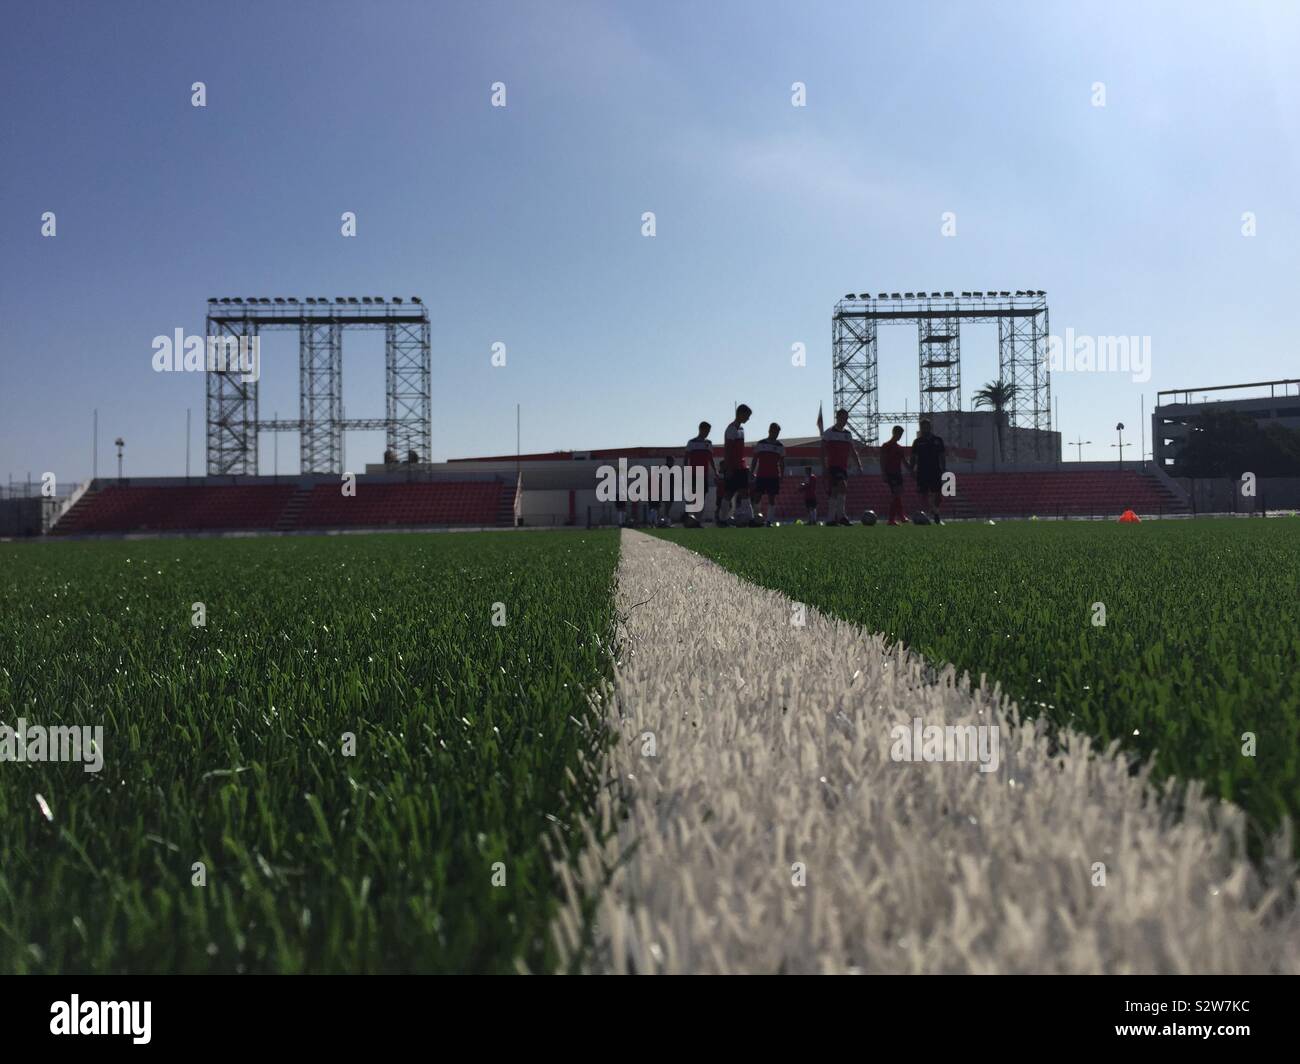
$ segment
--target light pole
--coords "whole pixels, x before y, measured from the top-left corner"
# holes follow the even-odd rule
[[[1118,448],[1119,456],[1119,467],[1122,471],[1123,453],[1123,446],[1124,448],[1123,435],[1124,425],[1121,421],[1116,427],[1118,435],[1118,443],[1110,446]]]
[[[115,439],[115,445],[117,449],[118,473],[118,479],[120,483],[123,478],[123,454],[124,442],[123,438],[119,437]]]
[[[1078,449],[1078,462],[1082,461],[1081,449],[1083,445],[1091,445],[1092,441],[1088,440],[1086,441],[1081,439],[1073,441],[1071,445],[1075,445]]]

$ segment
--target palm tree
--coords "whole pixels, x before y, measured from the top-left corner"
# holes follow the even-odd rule
[[[1006,409],[1012,402],[1017,390],[1016,385],[998,381],[990,382],[973,394],[975,408],[991,408],[995,415],[995,428],[997,436],[997,452],[995,459],[1002,456],[1003,446],[1003,430]]]

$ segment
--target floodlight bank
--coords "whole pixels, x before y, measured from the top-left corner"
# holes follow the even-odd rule
[[[1064,733],[1054,746],[1043,723],[1019,720],[1016,705],[982,680],[975,684],[869,632],[807,608],[800,628],[791,599],[745,582],[686,548],[634,531],[624,531],[618,574],[619,656],[607,711],[617,739],[609,754],[607,790],[575,867],[560,866],[569,898],[553,928],[562,953],[599,972],[1162,973],[1300,971],[1295,869],[1285,834],[1257,867],[1244,858],[1245,817],[1236,806],[1205,798],[1200,785],[1156,787],[1112,748],[1101,752],[1079,733]],[[928,725],[997,725],[1001,742],[998,770],[982,773],[976,763],[895,762],[891,729],[918,718]],[[579,948],[589,925],[595,951]]]

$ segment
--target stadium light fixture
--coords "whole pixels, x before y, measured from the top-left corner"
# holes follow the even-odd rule
[[[316,300],[312,297],[306,297],[306,303],[311,305],[315,305]]]
[[[349,297],[348,302],[353,305],[358,305],[359,301],[357,297]]]
[[[411,297],[413,303],[420,304],[423,302],[419,297]]]
[[[897,300],[903,297],[897,292],[892,292],[890,298]]]
[[[242,297],[234,297],[232,301],[233,303],[242,305],[243,301]]]
[[[1000,293],[1001,297],[1009,297],[1011,293],[1008,291],[1003,291]]]
[[[362,297],[362,302],[367,305],[372,303],[371,297],[366,297]]]
[[[207,300],[208,303],[211,304],[217,303],[217,298],[213,297],[209,297]]]
[[[279,305],[284,305],[287,301],[282,297],[275,297],[274,302]]]
[[[392,297],[392,302],[399,305],[402,304],[403,301],[401,297]]]
[[[964,298],[971,298],[971,291],[962,291],[960,295]]]
[[[941,293],[936,291],[931,293],[931,298],[941,298]]]
[[[944,291],[944,298],[954,298],[954,292],[952,291]]]
[[[916,298],[914,292],[905,292],[905,298],[910,299]]]
[[[1014,294],[1018,297],[1023,297],[1026,293],[1022,290],[1017,290]]]
[[[888,294],[884,292],[877,293],[877,299],[883,300],[888,298]]]

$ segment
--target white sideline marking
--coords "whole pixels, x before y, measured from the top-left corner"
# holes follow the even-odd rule
[[[1240,854],[1244,817],[1235,806],[1204,800],[1198,783],[1187,789],[1184,814],[1112,752],[1093,752],[1088,739],[1071,733],[1053,757],[1041,724],[1015,722],[1015,708],[994,689],[959,683],[952,667],[931,671],[920,658],[852,625],[807,609],[805,628],[791,626],[791,600],[741,580],[684,547],[625,529],[618,571],[621,651],[608,713],[619,738],[609,756],[608,777],[620,782],[630,815],[603,847],[591,841],[574,870],[560,867],[570,897],[554,927],[562,951],[571,956],[580,928],[579,896],[597,897],[595,969],[620,972],[1300,972],[1300,927],[1294,902],[1296,883],[1286,840],[1265,867],[1281,891],[1270,891]],[[929,724],[999,724],[1001,767],[987,775],[972,764],[895,762],[889,728],[917,716]],[[607,794],[597,817],[607,827],[619,823]],[[1092,886],[1093,862],[1105,862],[1107,886]],[[806,887],[791,885],[795,861],[806,867]],[[647,731],[654,733],[657,757],[642,757]]]

